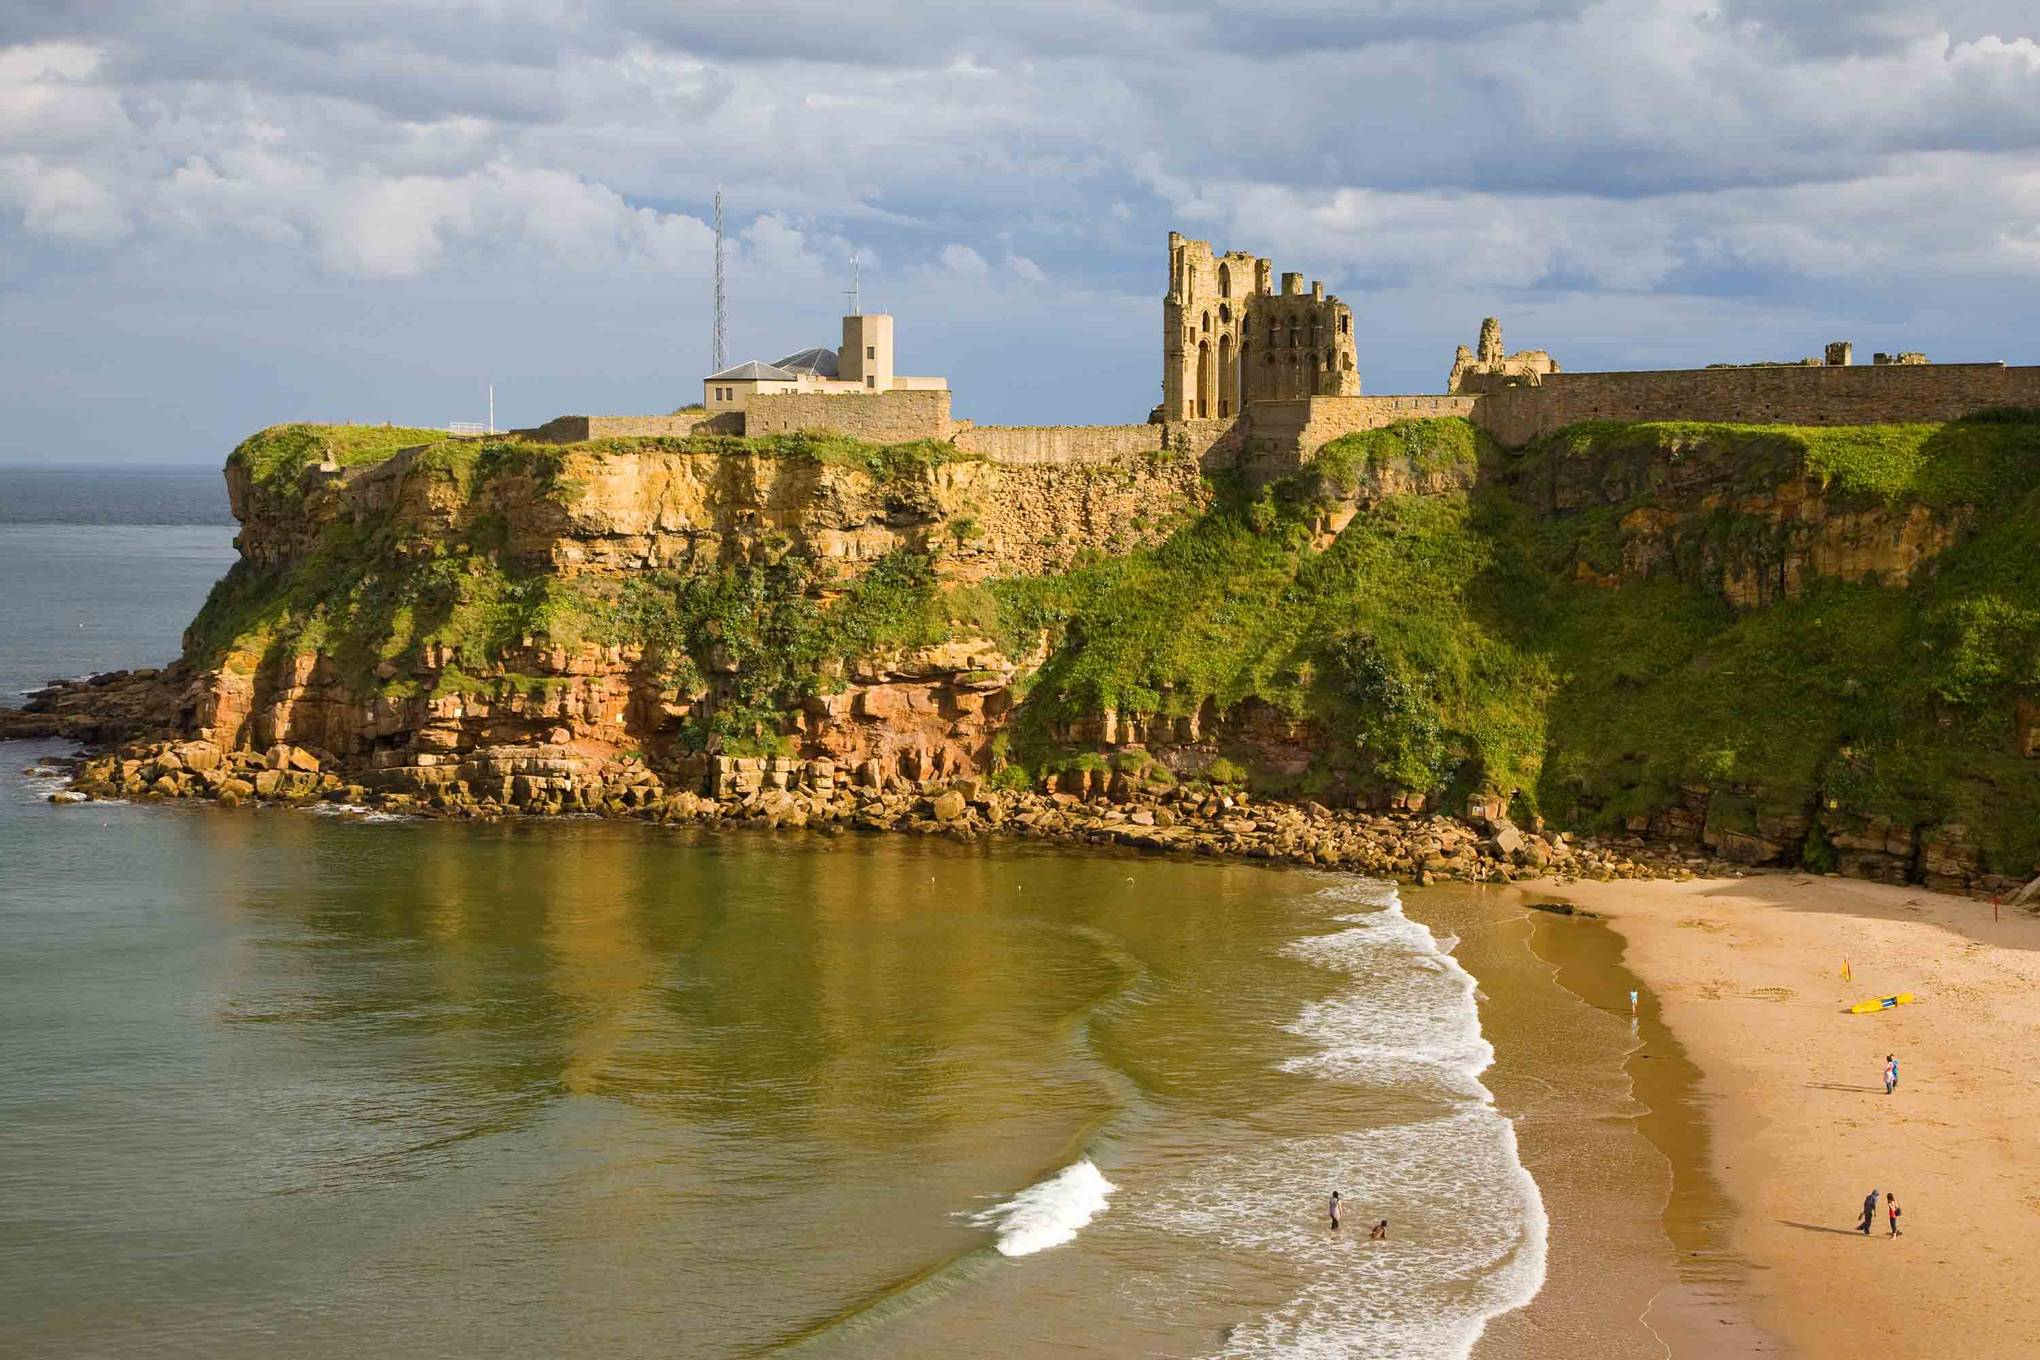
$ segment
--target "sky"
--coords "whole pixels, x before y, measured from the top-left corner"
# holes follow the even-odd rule
[[[1320,279],[1351,306],[1365,392],[1435,392],[1484,315],[1501,316],[1508,346],[1548,348],[1567,369],[1674,367],[1815,355],[1833,338],[1947,361],[2040,358],[2040,8],[2027,0],[1793,0],[1290,0],[1206,8],[1168,0],[820,5],[782,0],[9,0],[0,29],[0,463],[215,463],[246,433],[285,420],[482,421],[492,383],[499,426],[533,425],[558,414],[663,412],[699,398],[710,360],[713,193],[724,189],[731,362],[835,343],[855,255],[864,309],[895,314],[900,371],[948,376],[958,414],[986,423],[1140,422],[1160,397],[1160,306],[1170,228]]]

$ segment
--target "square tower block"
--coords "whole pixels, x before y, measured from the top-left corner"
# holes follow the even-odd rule
[[[888,313],[846,315],[842,319],[842,344],[838,357],[838,379],[860,383],[867,389],[882,392],[892,390],[895,368],[893,333],[893,317]]]

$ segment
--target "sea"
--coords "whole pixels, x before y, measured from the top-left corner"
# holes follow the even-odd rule
[[[1455,952],[1485,918],[1468,905],[1411,915],[1395,884],[1297,869],[894,837],[681,830],[598,820],[457,824],[340,812],[49,801],[61,743],[0,744],[0,1354],[64,1357],[472,1356],[1469,1356],[1490,1324],[1534,1299],[1547,1276],[1547,1206],[1488,1076],[1487,996]],[[0,471],[0,687],[164,661],[234,550],[218,474]]]

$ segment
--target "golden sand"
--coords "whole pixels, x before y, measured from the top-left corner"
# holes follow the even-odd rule
[[[1658,1015],[1696,1066],[1705,1113],[1704,1168],[1734,1207],[1726,1230],[1731,1256],[1747,1262],[1757,1321],[1800,1357],[1952,1354],[1964,1360],[2040,1356],[2040,1286],[2031,1281],[2040,1238],[2040,919],[2022,910],[1994,923],[1991,905],[1922,891],[1822,877],[1763,875],[1729,881],[1542,885],[1550,894],[1603,914],[1627,944],[1621,963],[1641,979],[1643,1025]],[[1903,1237],[1890,1239],[1882,1203],[1870,1238],[1854,1230],[1870,1189],[1899,1194]],[[1917,1004],[1869,1015],[1847,1014],[1851,1002],[1902,990],[1917,994]],[[1674,1355],[1734,1354],[1745,1346],[1712,1347],[1685,1326]],[[1897,1053],[1903,1078],[1888,1098],[1880,1077],[1886,1053]],[[1676,1194],[1665,1224],[1675,1243],[1683,1231]]]

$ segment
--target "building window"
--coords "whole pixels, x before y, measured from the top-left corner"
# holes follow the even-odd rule
[[[867,388],[875,388],[875,375],[866,375],[865,382]]]
[[[875,360],[875,346],[866,346],[866,356],[867,360]]]

